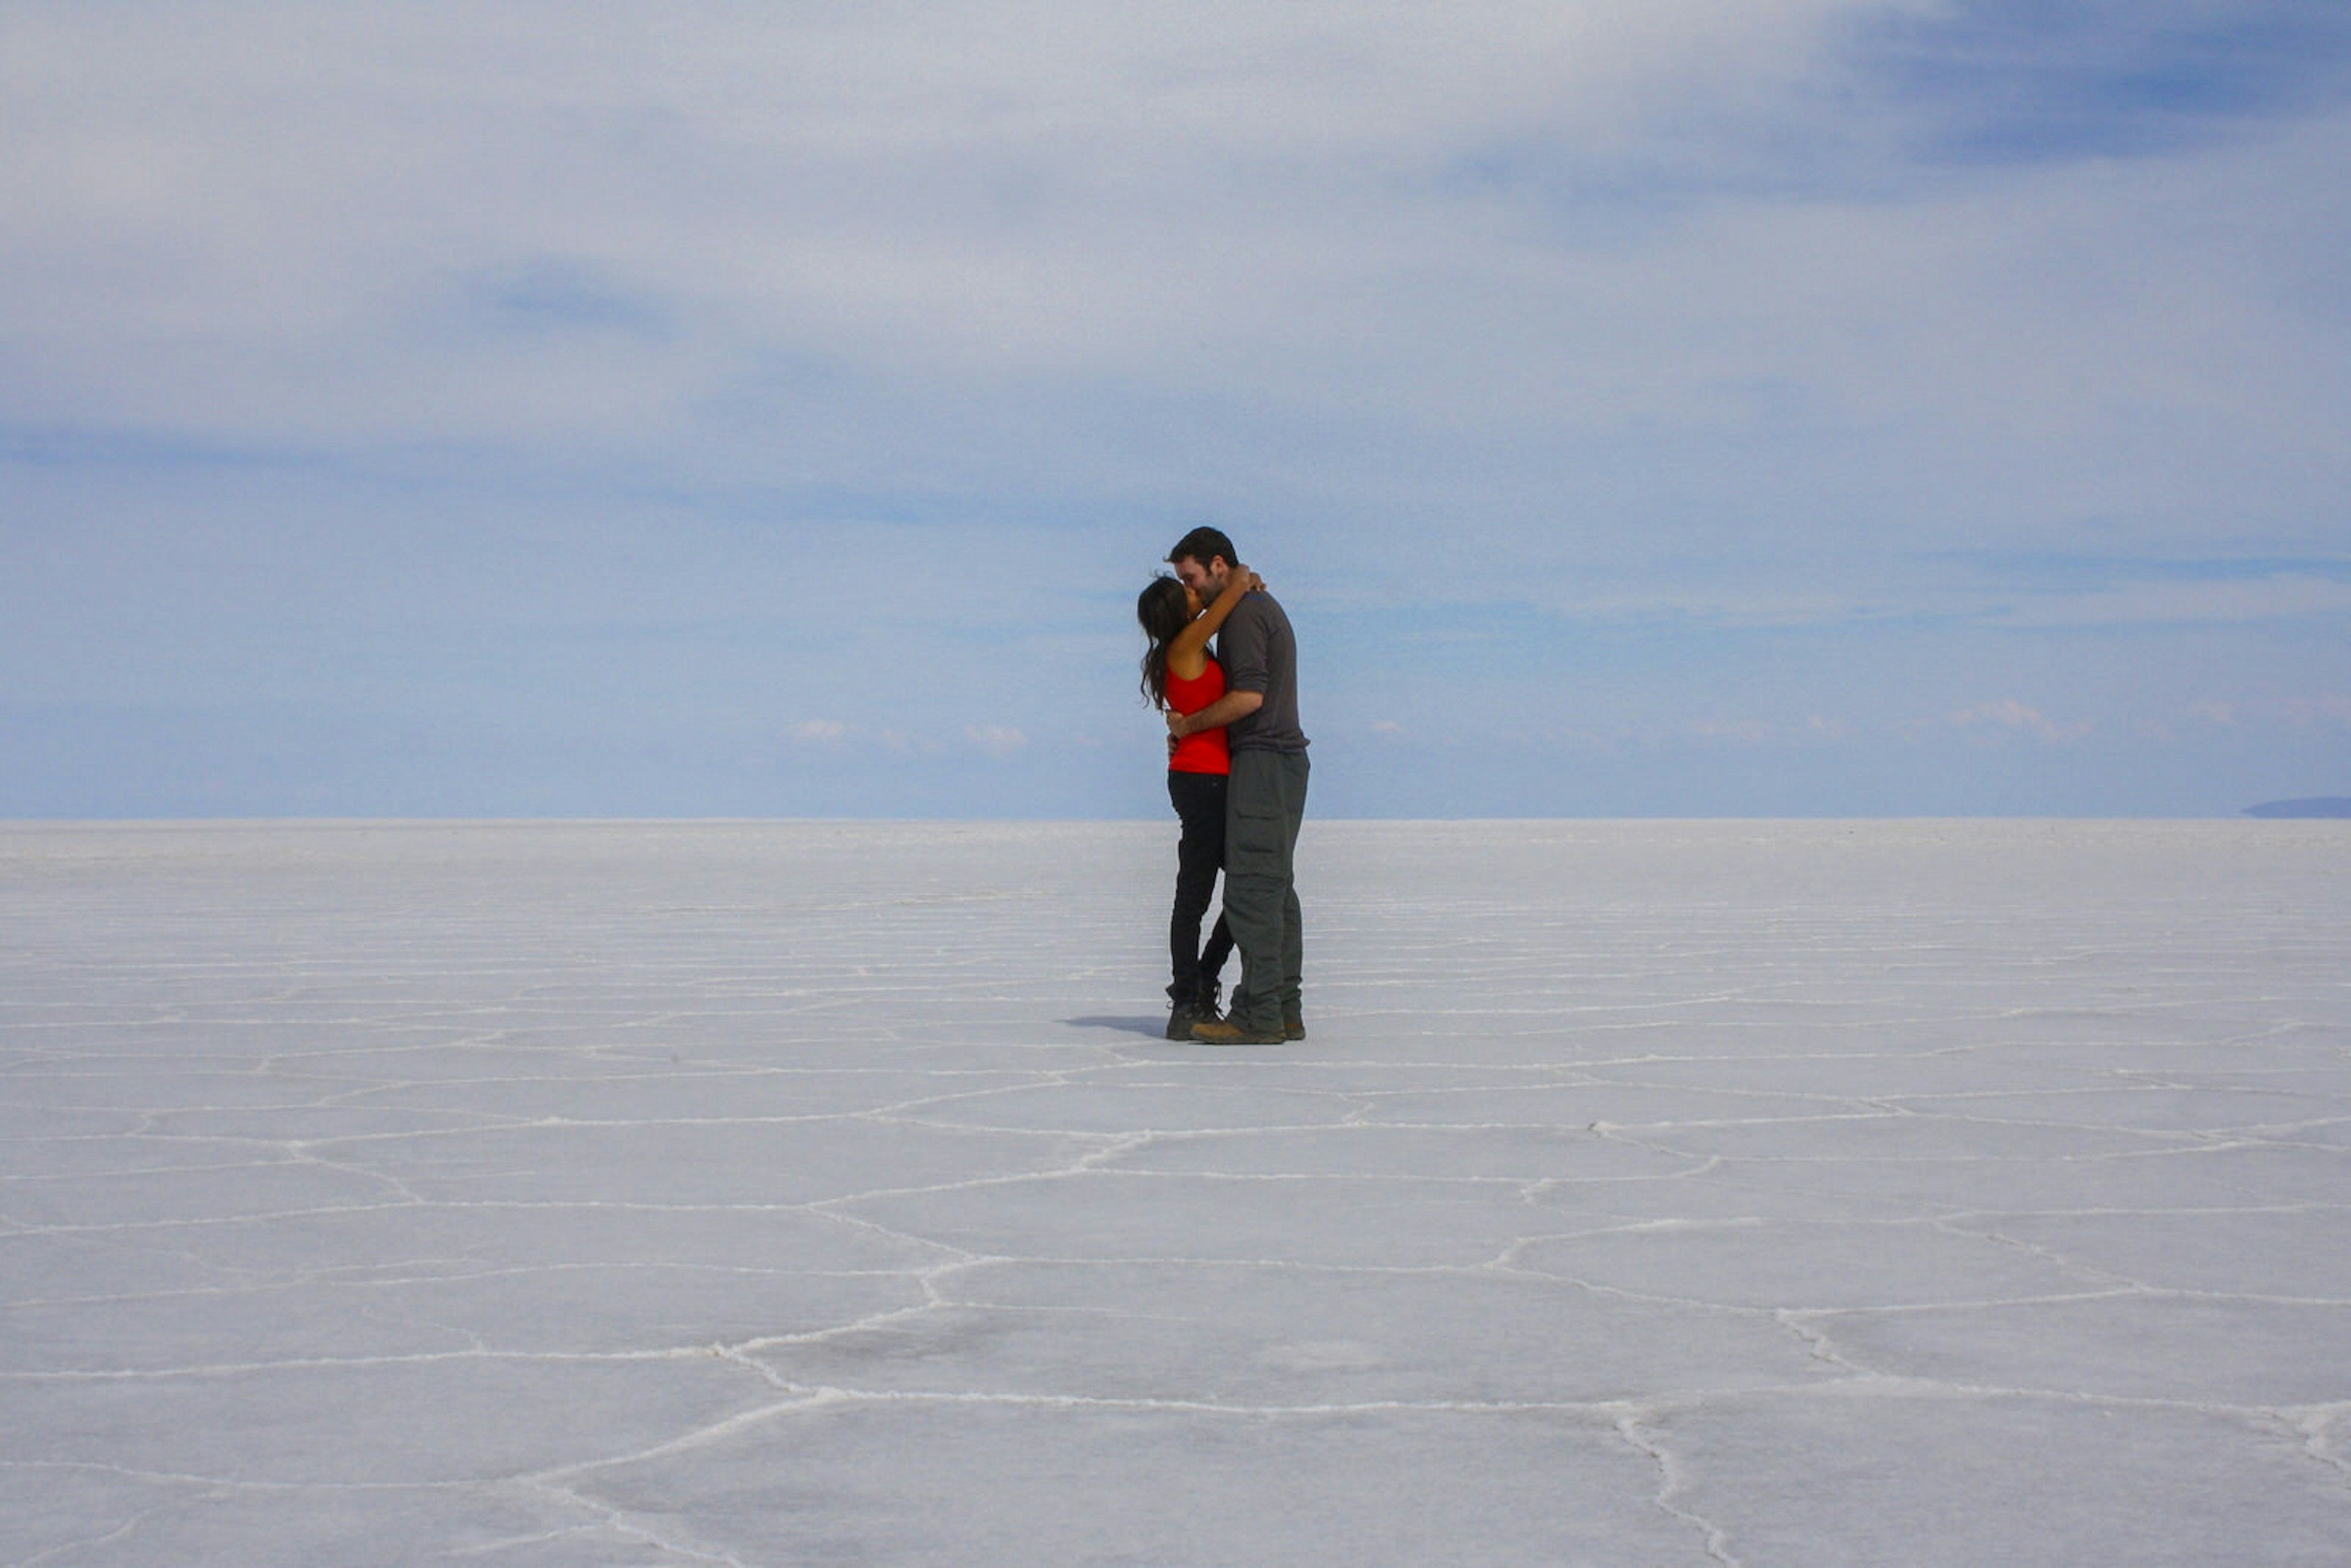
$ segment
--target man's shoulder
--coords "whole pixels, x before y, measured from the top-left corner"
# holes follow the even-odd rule
[[[1237,664],[1244,667],[1259,664],[1265,659],[1284,656],[1281,651],[1295,643],[1285,611],[1270,594],[1257,590],[1243,597],[1229,613],[1218,637],[1218,653],[1229,673]]]
[[[1278,601],[1268,591],[1259,589],[1244,596],[1228,620],[1237,620],[1246,615],[1259,625],[1287,627],[1289,623],[1286,613]]]

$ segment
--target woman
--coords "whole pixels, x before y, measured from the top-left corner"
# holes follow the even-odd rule
[[[1226,731],[1219,727],[1170,741],[1168,789],[1182,827],[1178,849],[1178,873],[1170,929],[1172,976],[1166,1039],[1188,1040],[1193,1023],[1216,1019],[1222,968],[1234,943],[1221,912],[1202,950],[1199,931],[1224,859],[1226,795],[1230,768]],[[1246,568],[1235,568],[1219,597],[1205,607],[1195,592],[1176,578],[1158,577],[1140,594],[1136,614],[1150,644],[1142,661],[1143,690],[1156,709],[1191,715],[1217,700],[1226,691],[1223,672],[1207,644],[1244,595],[1263,582]]]

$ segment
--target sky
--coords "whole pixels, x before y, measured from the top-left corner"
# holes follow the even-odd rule
[[[1148,817],[1166,814],[1160,724],[1137,694],[1134,599],[1186,528],[1214,523],[1274,588],[1298,631],[1315,814],[1342,817],[2225,815],[2272,799],[2351,793],[2351,12],[2340,0],[1544,0],[1539,4],[600,4],[0,3],[0,817]]]

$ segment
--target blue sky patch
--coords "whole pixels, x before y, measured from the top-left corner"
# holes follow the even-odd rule
[[[2351,6],[2335,0],[2281,0],[2273,5],[2214,5],[2197,0],[2105,0],[2053,4],[2044,0],[1964,0],[1942,16],[1877,22],[1865,29],[1855,53],[1865,73],[1918,121],[1917,148],[1930,158],[1963,162],[2028,162],[2166,152],[2195,143],[2245,120],[2298,112],[2351,96]]]
[[[463,286],[475,318],[492,329],[528,334],[588,331],[613,331],[649,337],[667,336],[672,325],[668,308],[653,293],[621,287],[592,264],[558,258],[544,258],[476,272]]]

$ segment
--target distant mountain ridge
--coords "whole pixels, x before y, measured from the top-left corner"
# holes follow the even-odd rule
[[[2351,818],[2351,797],[2322,797],[2270,801],[2245,808],[2241,814],[2256,818],[2284,819]]]

